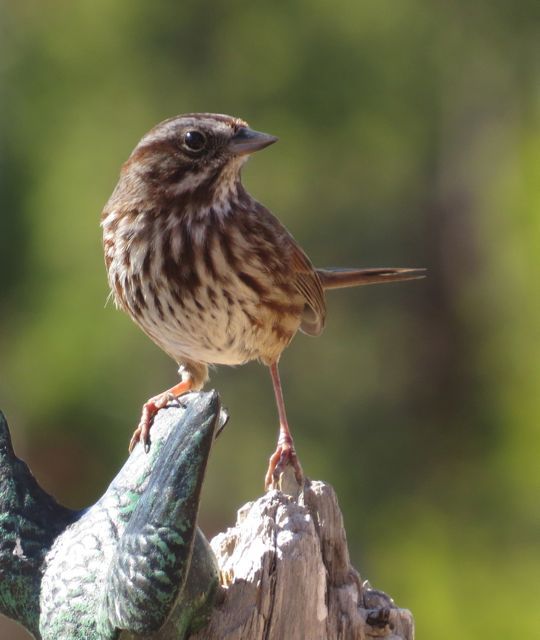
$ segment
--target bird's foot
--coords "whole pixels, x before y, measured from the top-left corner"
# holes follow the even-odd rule
[[[193,389],[193,383],[189,376],[173,387],[149,399],[143,406],[141,418],[138,426],[135,430],[130,441],[129,448],[130,454],[139,441],[143,444],[145,452],[148,453],[150,446],[150,431],[155,417],[159,410],[165,407],[172,402],[180,402],[179,397]]]
[[[131,438],[129,445],[130,454],[138,442],[142,442],[145,452],[148,452],[150,447],[150,431],[155,417],[160,409],[166,407],[169,403],[177,400],[177,397],[168,390],[150,399],[144,403],[140,421]]]
[[[293,444],[292,439],[279,440],[276,450],[269,459],[269,466],[265,478],[265,488],[268,490],[274,488],[278,488],[281,475],[283,474],[287,466],[290,465],[294,471],[295,478],[299,486],[303,485],[304,474]]]

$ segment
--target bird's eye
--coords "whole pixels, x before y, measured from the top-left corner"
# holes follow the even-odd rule
[[[206,146],[207,141],[205,135],[199,131],[195,130],[190,130],[185,133],[184,138],[184,143],[185,147],[191,151],[198,152],[203,150]]]

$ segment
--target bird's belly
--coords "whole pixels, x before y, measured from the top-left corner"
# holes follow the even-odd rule
[[[168,304],[169,300],[162,300],[161,307],[168,310],[162,317],[154,313],[143,314],[138,322],[146,333],[165,351],[178,362],[187,359],[208,364],[236,365],[257,359],[269,362],[276,360],[299,328],[301,304],[263,302],[256,296],[233,299],[230,295],[220,294],[210,296],[204,291],[199,291],[197,296],[183,298],[183,307]]]

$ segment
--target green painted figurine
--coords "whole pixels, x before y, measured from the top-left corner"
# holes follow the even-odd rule
[[[0,413],[0,611],[24,626],[39,640],[113,640],[138,639],[181,640],[204,624],[212,606],[218,583],[218,572],[215,558],[197,523],[200,495],[207,462],[214,439],[225,421],[217,393],[194,393],[182,399],[182,404],[160,412],[152,431],[152,445],[148,454],[138,445],[100,500],[86,510],[74,511],[60,505],[38,485],[25,463],[15,457],[7,424]]]

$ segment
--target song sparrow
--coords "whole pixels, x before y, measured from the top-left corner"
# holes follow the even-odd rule
[[[286,416],[278,369],[279,357],[299,329],[310,335],[320,335],[325,323],[325,289],[420,278],[421,269],[315,269],[303,250],[273,214],[249,195],[241,183],[240,170],[249,155],[277,141],[276,137],[250,129],[245,121],[224,115],[197,113],[174,117],[159,124],[143,137],[122,168],[119,181],[102,214],[104,249],[109,282],[117,305],[126,311],[148,336],[180,365],[181,383],[147,401],[130,444],[130,451],[139,439],[148,448],[151,423],[158,410],[185,392],[200,389],[207,380],[209,364],[238,365],[257,358],[270,368],[280,422],[277,449],[270,459],[265,485],[271,485],[286,464],[292,463],[299,481],[302,475]]]

